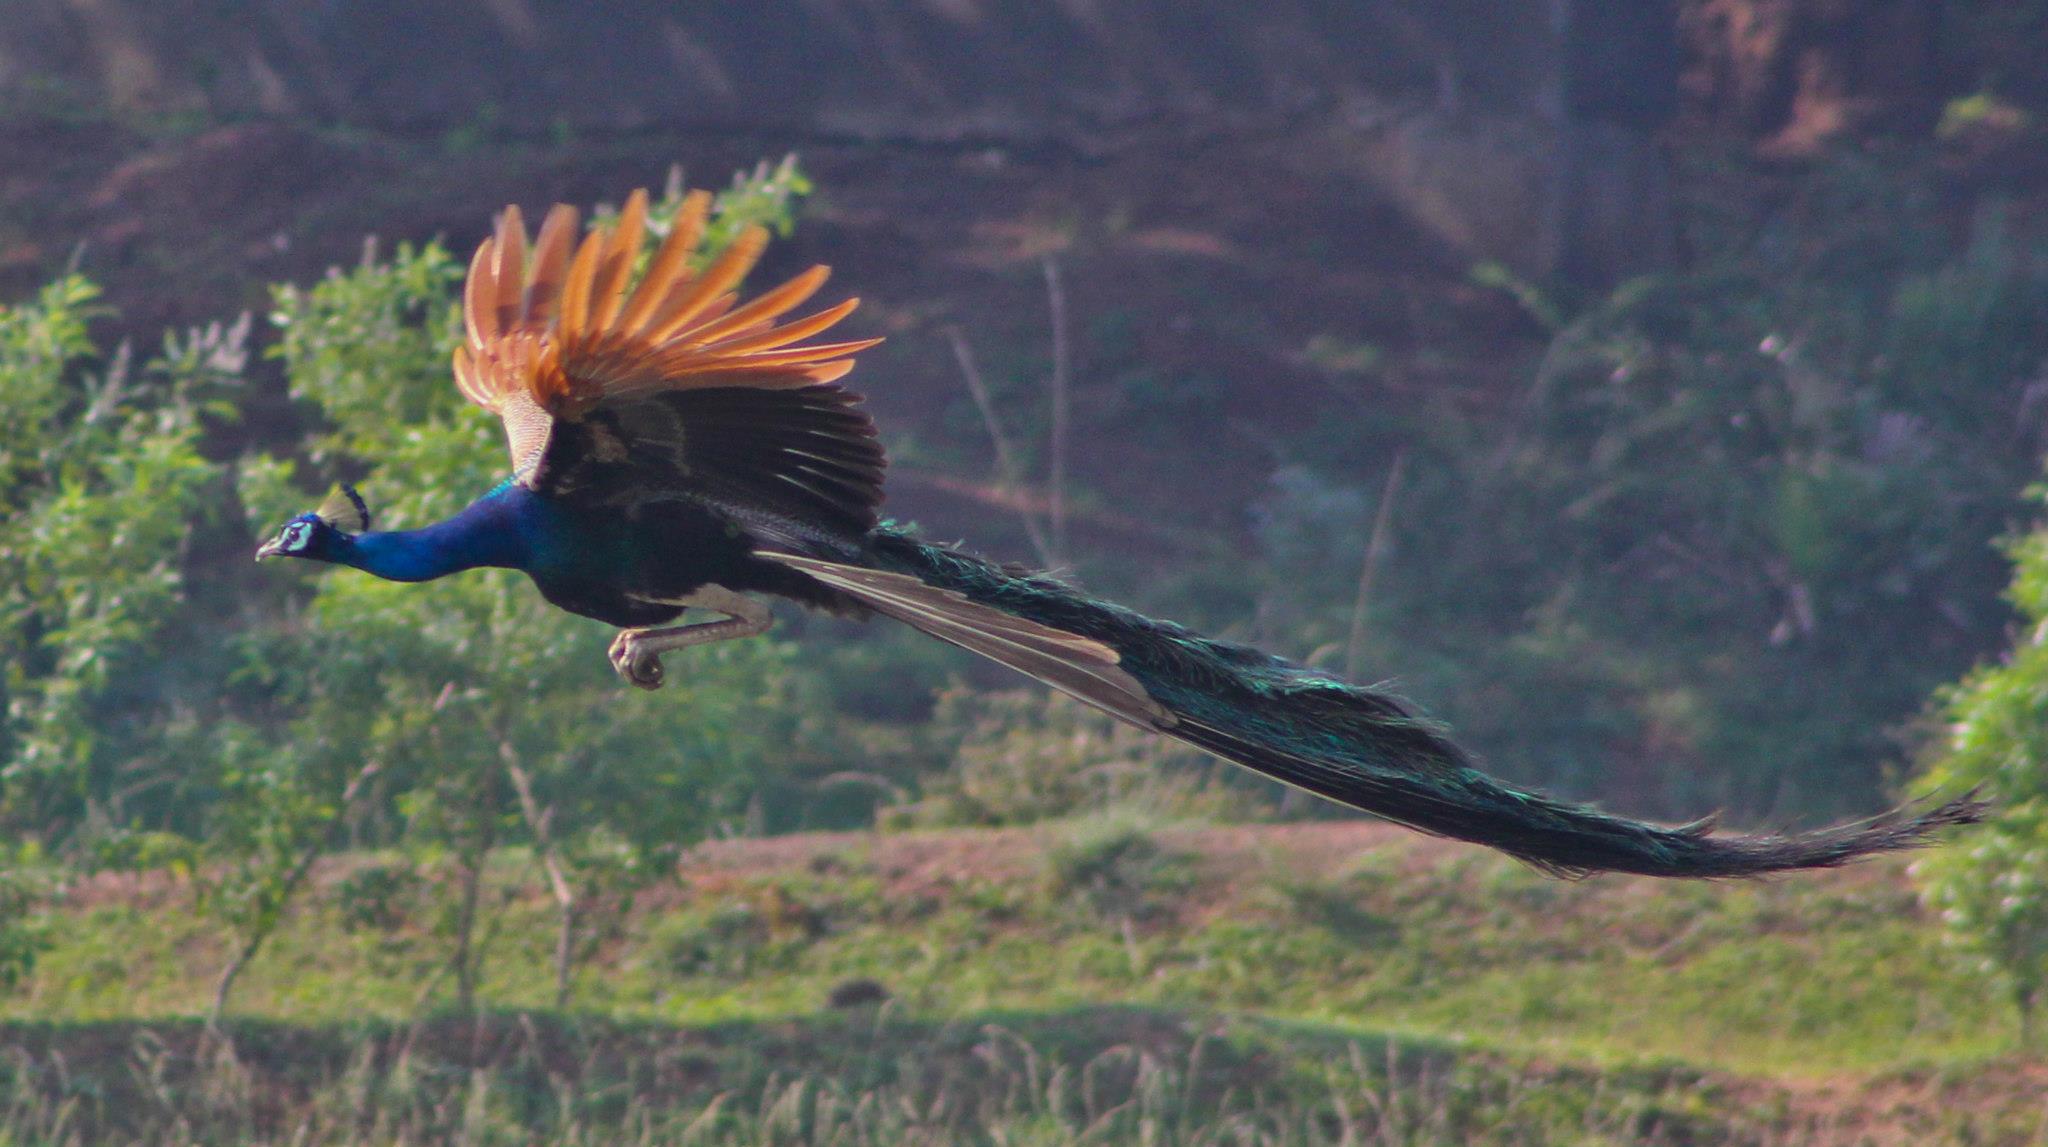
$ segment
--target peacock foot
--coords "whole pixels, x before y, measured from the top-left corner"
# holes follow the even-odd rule
[[[648,690],[660,689],[665,679],[659,652],[644,647],[640,632],[629,630],[619,633],[611,645],[608,655],[614,669],[624,679],[637,687]]]

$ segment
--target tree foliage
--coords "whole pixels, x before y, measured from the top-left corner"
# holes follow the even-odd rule
[[[1836,817],[1876,808],[1899,726],[1997,639],[2005,619],[1995,594],[2005,572],[1990,542],[2008,526],[2045,443],[2037,373],[2048,356],[2048,257],[1995,203],[1970,220],[1960,245],[1917,178],[1846,157],[1818,165],[1754,216],[1715,203],[1695,209],[1698,267],[1628,282],[1606,298],[1572,303],[1516,283],[1535,320],[1556,324],[1523,396],[1506,415],[1426,402],[1401,429],[1412,450],[1374,598],[1363,664],[1400,667],[1404,687],[1454,723],[1502,771],[1675,818],[1720,806],[1747,818]],[[1341,647],[1349,623],[1365,531],[1386,476],[1309,450],[1276,483],[1261,522],[1274,620],[1300,628],[1300,647]]]
[[[167,339],[164,353],[137,370],[127,347],[100,363],[87,326],[99,312],[97,288],[79,276],[66,276],[24,304],[0,311],[0,471],[0,690],[6,714],[0,732],[0,823],[49,847],[70,843],[70,830],[85,823],[115,829],[154,819],[170,794],[192,782],[182,771],[182,749],[201,734],[199,716],[212,707],[173,638],[186,620],[188,546],[222,493],[224,469],[200,450],[206,416],[223,414],[222,388],[240,369],[246,323]]]
[[[783,782],[802,729],[789,647],[765,640],[695,650],[665,692],[647,696],[619,684],[604,654],[610,630],[547,606],[521,574],[485,570],[427,585],[397,586],[349,571],[282,562],[248,577],[249,540],[312,503],[330,480],[364,479],[382,528],[411,528],[450,515],[509,471],[500,428],[459,396],[447,367],[458,333],[459,265],[438,242],[379,251],[311,286],[275,289],[271,350],[307,430],[288,453],[221,460],[208,430],[235,415],[249,321],[177,335],[139,369],[125,347],[103,361],[89,334],[98,292],[75,276],[0,314],[0,415],[13,432],[0,443],[0,640],[6,720],[0,727],[0,818],[10,854],[139,867],[180,866],[235,941],[216,1007],[282,917],[321,852],[341,842],[380,847],[438,897],[442,977],[422,967],[428,989],[453,980],[457,1003],[471,1005],[482,967],[490,856],[505,844],[526,848],[561,899],[560,992],[567,999],[575,957],[637,888],[669,871],[681,846],[747,818],[761,790]],[[701,259],[710,259],[749,222],[787,229],[804,178],[788,161],[743,175],[717,200]],[[32,958],[35,932],[26,922],[0,943],[10,967]],[[651,220],[656,243],[681,203],[675,186]],[[31,868],[16,868],[7,887],[30,887]]]
[[[481,956],[474,942],[487,859],[497,845],[515,840],[535,850],[563,902],[562,990],[566,995],[579,906],[661,873],[678,847],[741,815],[756,786],[773,781],[793,732],[788,646],[767,640],[695,650],[673,688],[653,697],[622,688],[603,653],[610,629],[546,605],[520,573],[490,569],[422,585],[400,585],[335,569],[301,568],[312,595],[257,653],[270,690],[294,699],[283,752],[266,755],[252,779],[271,794],[250,806],[291,826],[271,829],[303,854],[345,813],[336,797],[370,765],[358,835],[402,848],[412,864],[450,876],[444,913],[459,1004],[471,1005]],[[278,288],[273,317],[291,395],[314,409],[323,428],[305,443],[311,468],[333,475],[374,465],[368,489],[380,528],[412,528],[445,518],[501,480],[509,467],[499,430],[450,385],[447,365],[460,331],[454,291],[462,269],[440,245],[400,246],[388,261],[374,257],[309,289]],[[308,498],[294,463],[266,460],[251,464],[251,527],[274,526]],[[789,166],[740,181],[715,204],[714,219],[761,216],[763,199],[787,209]],[[679,205],[678,188],[654,215],[663,226]]]
[[[1980,971],[2007,990],[2021,1014],[2023,1038],[2035,1037],[2039,1010],[2048,1000],[2048,528],[2037,528],[2008,545],[2016,568],[2010,596],[2022,619],[2013,648],[2003,662],[1978,669],[1946,693],[1943,713],[1948,722],[1946,748],[1919,783],[1929,794],[1975,788],[1993,805],[1994,818],[1955,846],[1918,858],[1913,869],[1928,904],[1940,913],[1952,937],[1976,959]]]

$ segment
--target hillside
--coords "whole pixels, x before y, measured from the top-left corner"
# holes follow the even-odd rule
[[[861,364],[862,385],[892,455],[889,512],[1001,558],[1035,558],[1025,521],[1050,507],[1046,381],[1060,356],[1074,384],[1064,483],[1071,538],[1062,562],[1108,597],[1300,657],[1354,657],[1363,673],[1395,677],[1513,777],[1677,820],[1720,806],[1746,817],[1819,819],[1875,809],[1900,758],[1898,733],[1933,689],[1997,647],[2006,567],[1988,542],[2021,520],[2042,428],[2030,394],[2036,263],[1976,257],[2031,217],[1994,155],[1919,151],[1878,180],[1854,154],[1792,170],[1739,164],[1702,142],[1683,188],[1703,268],[1598,298],[1517,276],[1452,243],[1388,189],[1379,127],[1315,114],[1279,125],[1164,123],[1034,145],[857,141],[786,132],[406,136],[263,121],[170,132],[105,120],[0,119],[0,141],[21,161],[0,184],[0,290],[19,298],[73,261],[108,292],[97,341],[150,349],[176,328],[271,310],[269,284],[318,282],[326,269],[436,237],[465,250],[503,203],[609,202],[682,162],[705,184],[795,147],[820,190],[763,278],[822,261],[865,302],[850,331],[888,336]],[[234,420],[213,427],[211,453],[302,450],[318,417],[286,401],[275,362],[256,354]],[[1368,529],[1397,458],[1403,466],[1362,648],[1351,620]],[[1006,477],[956,354],[970,352],[1023,471]],[[264,592],[250,570],[199,548],[195,575],[245,596]],[[1757,354],[1778,329],[1805,331],[1829,357],[1797,366]],[[1794,400],[1806,370],[1851,380],[1852,392]],[[406,484],[406,474],[359,470],[373,483]],[[1810,241],[1774,246],[1788,225]]]
[[[1543,20],[1516,6],[1166,5],[1134,0],[1055,13],[1006,4],[816,6],[785,26],[738,9],[677,17],[661,5],[619,0],[604,22],[527,0],[346,9],[284,0],[250,6],[33,3],[0,13],[0,299],[22,300],[71,267],[106,289],[80,376],[188,326],[276,312],[274,292],[435,237],[461,253],[504,204],[609,203],[681,165],[703,186],[795,151],[816,188],[761,280],[822,260],[864,304],[849,333],[886,335],[858,375],[891,454],[889,514],[996,556],[1067,568],[1088,588],[1166,617],[1400,685],[1512,778],[1671,820],[1723,808],[1740,820],[1808,823],[1876,810],[1905,770],[1928,694],[2000,648],[2009,618],[1995,539],[2025,522],[2048,422],[2032,388],[2048,346],[2033,316],[2048,296],[2036,221],[2048,193],[2031,86],[2008,75],[2038,16],[1885,0],[1868,22],[1802,0],[1703,0],[1627,9],[1570,2]],[[405,490],[413,479],[384,459],[331,457],[309,443],[323,419],[308,391],[288,400],[274,327],[258,320],[232,413],[208,421],[205,451],[224,464],[258,451],[307,460],[302,485],[344,476]],[[943,676],[1000,677],[891,649],[809,659],[851,722],[922,716]],[[233,613],[278,585],[221,556],[251,526],[212,522],[179,571]],[[847,684],[844,664],[873,655],[910,683],[889,697]],[[901,764],[856,752],[826,766],[892,774]],[[1072,400],[1056,445],[1049,392],[1057,376]],[[266,625],[263,615],[194,621],[203,632]]]

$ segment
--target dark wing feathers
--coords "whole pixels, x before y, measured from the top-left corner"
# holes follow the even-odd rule
[[[644,497],[650,493],[691,498],[753,523],[764,517],[837,537],[859,538],[875,525],[885,460],[870,421],[852,407],[855,397],[834,385],[787,390],[723,388],[671,391],[635,401],[596,407],[577,420],[557,424],[554,443],[528,481],[535,489],[565,497]]]
[[[508,207],[474,258],[465,292],[466,339],[453,364],[462,393],[504,420],[517,478],[539,492],[604,500],[690,498],[723,511],[763,542],[794,544],[793,538],[855,540],[876,523],[885,459],[858,396],[833,384],[853,365],[849,356],[879,340],[802,344],[850,314],[859,301],[849,299],[805,317],[779,321],[821,289],[830,272],[818,266],[748,301],[735,291],[768,242],[765,230],[749,227],[700,273],[688,268],[704,232],[711,201],[703,191],[689,195],[636,283],[633,274],[647,227],[647,196],[636,190],[611,227],[578,238],[578,215],[566,205],[550,209],[529,251],[522,215]]]

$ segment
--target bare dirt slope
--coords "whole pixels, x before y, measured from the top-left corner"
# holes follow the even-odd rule
[[[466,251],[505,203],[612,202],[682,162],[694,182],[721,185],[733,170],[795,149],[821,188],[794,237],[771,252],[764,278],[819,260],[835,266],[835,289],[864,297],[856,325],[890,340],[862,360],[861,381],[897,457],[891,508],[945,533],[970,533],[989,547],[1021,546],[1012,508],[1023,492],[998,493],[987,435],[964,389],[947,332],[967,338],[1019,441],[1034,448],[1044,432],[1044,384],[1052,362],[1047,263],[1057,264],[1072,321],[1079,526],[1126,551],[1161,555],[1236,544],[1250,504],[1301,429],[1353,426],[1362,467],[1386,446],[1374,410],[1429,399],[1487,404],[1537,333],[1503,296],[1467,284],[1467,260],[1411,225],[1373,189],[1357,139],[1342,123],[1312,119],[1289,131],[1137,131],[1044,147],[858,143],[776,133],[621,136],[590,140],[453,142],[253,123],[148,138],[107,122],[0,124],[0,146],[15,160],[0,178],[0,291],[18,296],[71,260],[106,286],[120,332],[153,343],[157,331],[264,307],[263,283],[312,281],[327,267],[359,258],[368,234],[387,242],[439,239]],[[1403,353],[1450,330],[1472,353],[1463,362],[1407,361]],[[282,431],[283,410],[258,410],[249,433]],[[1393,369],[1353,370],[1344,354],[1368,354]]]

